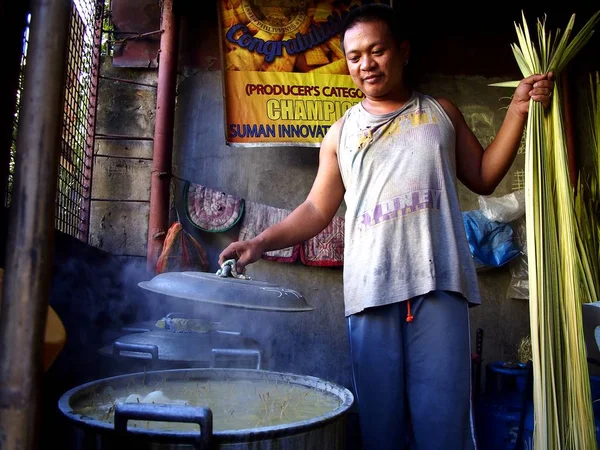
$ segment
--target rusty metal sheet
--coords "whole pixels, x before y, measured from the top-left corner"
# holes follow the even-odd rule
[[[113,66],[118,67],[141,68],[156,68],[158,64],[158,53],[160,45],[160,5],[159,0],[112,0],[112,18],[115,31],[114,40]]]

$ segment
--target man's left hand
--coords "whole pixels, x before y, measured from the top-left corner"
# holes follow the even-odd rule
[[[517,87],[513,96],[512,105],[518,113],[526,116],[529,110],[530,99],[541,102],[546,107],[550,105],[551,99],[554,89],[554,74],[551,72],[547,74],[536,74],[523,79]]]

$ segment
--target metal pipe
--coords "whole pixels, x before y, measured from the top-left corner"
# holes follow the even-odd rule
[[[94,156],[96,158],[101,158],[114,159],[125,160],[146,161],[152,161],[152,158],[141,157],[129,156],[113,155],[96,153]]]
[[[3,450],[20,450],[37,449],[40,418],[40,384],[43,373],[42,354],[51,272],[58,159],[60,151],[60,137],[67,42],[71,5],[71,0],[33,0],[31,10],[32,18],[21,108],[20,129],[17,140],[15,185],[9,220],[9,243],[4,284],[2,312],[0,316],[0,445]]]
[[[179,25],[178,20],[173,11],[174,0],[164,0],[162,6],[161,21],[164,32],[161,36],[159,55],[157,94],[153,158],[147,252],[147,269],[153,272],[162,248],[168,227],[170,182],[171,176],[175,103],[176,92]]]
[[[131,80],[124,79],[116,77],[107,76],[101,75],[99,79],[114,81],[126,83],[140,86],[144,86],[156,89],[158,87],[154,84],[144,83]]]
[[[114,135],[104,134],[100,133],[95,135],[96,140],[97,139],[106,140],[124,140],[147,141],[151,141],[155,138],[151,137],[130,136],[126,135]]]
[[[120,44],[121,44],[129,40],[141,39],[147,37],[163,33],[163,29],[159,29],[161,30],[155,30],[155,31],[138,34],[137,34],[133,36],[129,36],[122,39],[118,39],[113,42]],[[172,7],[171,10],[172,12]],[[163,12],[164,14],[164,9]]]

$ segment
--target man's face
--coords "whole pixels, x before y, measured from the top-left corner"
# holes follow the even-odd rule
[[[403,42],[398,48],[386,24],[379,21],[357,23],[345,32],[344,45],[349,72],[354,82],[363,92],[367,97],[376,98],[383,98],[396,88],[401,86],[404,66],[404,61],[408,61],[408,42]]]

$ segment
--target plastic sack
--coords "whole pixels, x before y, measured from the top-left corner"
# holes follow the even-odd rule
[[[506,295],[507,298],[520,299],[528,300],[529,298],[528,260],[525,254],[521,254],[509,263],[509,270],[511,275],[511,279]]]
[[[511,224],[494,221],[488,219],[481,210],[463,211],[463,221],[470,250],[476,265],[491,267],[499,267],[509,262],[520,254],[519,248],[513,238],[513,229]]]
[[[480,209],[487,219],[498,222],[511,222],[523,216],[525,212],[525,205],[524,192],[521,190],[499,197],[490,197],[480,196],[478,197]]]
[[[178,221],[171,225],[165,239],[162,251],[157,261],[156,268],[156,273],[183,271],[189,270],[194,271],[207,271],[209,265],[206,253],[204,249],[196,239],[183,229],[182,224]]]
[[[528,261],[526,236],[525,217],[513,222],[513,227],[515,240],[520,250],[520,255],[510,262],[509,268],[511,279],[506,295],[507,298],[520,299],[529,299]]]

